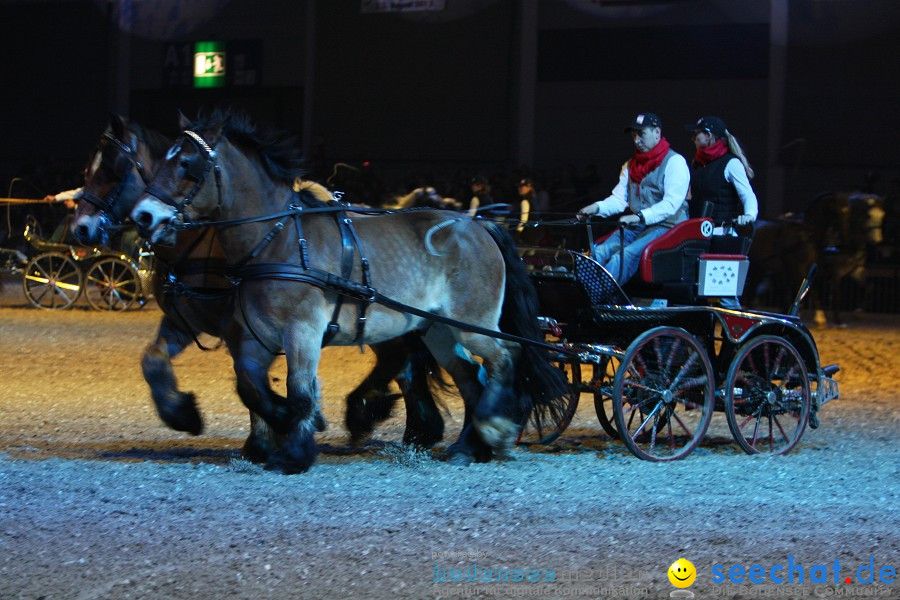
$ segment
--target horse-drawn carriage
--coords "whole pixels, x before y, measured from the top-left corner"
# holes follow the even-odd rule
[[[179,272],[186,257],[196,253],[201,267],[218,255],[228,264],[227,305],[220,314],[229,326],[220,331],[234,357],[239,393],[256,421],[282,437],[280,443],[259,444],[253,457],[271,469],[291,473],[306,471],[316,459],[314,432],[318,427],[316,370],[322,344],[375,345],[399,336],[420,335],[436,360],[452,376],[466,404],[465,426],[448,453],[457,462],[485,461],[519,436],[547,442],[567,427],[582,391],[594,392],[601,424],[642,459],[667,460],[685,457],[702,439],[714,410],[724,410],[739,444],[748,452],[784,453],[794,447],[823,404],[838,396],[832,368],[821,367],[813,338],[795,316],[725,310],[701,304],[636,306],[599,265],[585,256],[564,250],[526,250],[527,271],[510,235],[495,224],[446,211],[383,211],[318,199],[297,187],[296,149],[263,133],[245,119],[215,114],[207,122],[183,123],[184,135],[169,148],[150,148],[142,132],[115,118],[99,145],[100,162],[90,208],[81,218],[86,233],[131,216],[146,239],[168,253],[169,286],[191,301],[226,297],[186,285]],[[653,254],[641,268],[643,280],[678,301],[679,296],[734,296],[745,272],[746,257],[712,245],[710,219],[691,219],[655,241]],[[201,428],[192,395],[171,390],[153,396],[162,418],[174,428],[198,433]],[[266,368],[283,348],[288,370],[286,399],[269,391]],[[179,310],[169,319],[191,331],[201,328]],[[422,416],[407,403],[408,422]],[[550,328],[549,340],[538,326],[543,321]],[[185,412],[196,427],[179,422]],[[209,315],[210,309],[200,305],[198,316]]]
[[[41,236],[39,223],[33,218],[28,218],[23,235],[35,251],[30,258],[20,251],[3,249],[3,269],[8,272],[22,273],[24,294],[31,304],[41,309],[63,309],[71,307],[83,294],[90,306],[96,310],[120,311],[143,306],[151,292],[149,284],[152,274],[152,252],[143,243],[134,249],[133,255],[101,245],[81,245],[51,241]]]
[[[598,420],[609,435],[622,441],[639,458],[661,461],[683,458],[699,444],[709,425],[713,411],[723,411],[735,441],[747,453],[785,454],[797,444],[807,425],[818,427],[817,411],[838,395],[837,383],[831,378],[838,366],[822,367],[813,337],[796,315],[729,310],[711,305],[710,298],[740,296],[747,268],[746,245],[738,238],[716,239],[711,219],[697,218],[678,225],[644,249],[635,289],[657,299],[640,307],[630,299],[606,270],[586,255],[567,250],[535,248],[521,250],[539,294],[541,310],[550,337],[561,351],[555,359],[566,371],[573,390],[567,415],[575,413],[580,393],[593,393]],[[797,306],[808,288],[806,281],[793,306]],[[546,432],[545,439],[552,439],[559,430]],[[668,305],[673,296],[685,304]]]

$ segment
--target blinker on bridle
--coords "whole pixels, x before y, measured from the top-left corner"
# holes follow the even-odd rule
[[[130,173],[128,162],[135,168],[145,185],[150,182],[150,178],[137,154],[136,150],[107,131],[101,139],[101,146],[99,152],[103,152],[102,143],[111,143],[120,151],[113,163],[112,172],[118,182],[111,192],[104,197],[98,196],[83,188],[81,198],[97,208],[101,219],[109,223],[121,225],[124,219],[116,212],[118,198],[127,183]]]
[[[221,168],[216,162],[217,154],[213,147],[194,131],[184,130],[185,137],[192,143],[197,151],[194,155],[181,161],[180,165],[184,170],[184,177],[194,182],[193,186],[180,202],[171,196],[164,190],[153,184],[147,186],[145,193],[174,208],[174,212],[168,226],[177,229],[182,225],[190,221],[183,210],[189,206],[202,187],[208,173],[212,168],[215,178],[218,196],[218,207],[222,204]],[[170,149],[167,159],[174,158],[181,151],[183,140]]]

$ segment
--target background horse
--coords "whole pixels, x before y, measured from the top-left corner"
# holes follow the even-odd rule
[[[763,290],[768,292],[782,310],[787,308],[812,263],[816,263],[818,268],[808,300],[808,308],[813,310],[816,323],[825,324],[825,311],[830,310],[832,323],[841,324],[839,294],[843,284],[863,285],[867,258],[873,248],[882,242],[882,225],[885,213],[882,198],[871,194],[827,192],[817,195],[800,216],[786,215],[774,221],[762,221],[758,223],[749,255],[750,261],[748,276],[745,288],[748,301]]]
[[[289,414],[285,416],[263,403],[249,406],[289,438],[267,462],[267,468],[288,473],[303,472],[313,464],[317,453],[312,426],[319,402],[316,375],[323,340],[336,345],[375,343],[419,330],[436,359],[452,376],[466,404],[465,424],[459,439],[450,447],[451,457],[461,462],[490,459],[493,450],[505,448],[514,441],[523,422],[534,406],[552,408],[565,393],[567,385],[544,351],[481,333],[502,330],[535,341],[544,340],[538,327],[536,295],[510,236],[502,228],[444,211],[421,210],[347,219],[344,212],[294,192],[291,185],[302,163],[293,140],[279,134],[262,132],[244,116],[216,114],[209,120],[192,125],[181,118],[185,134],[173,148],[131,216],[146,237],[157,244],[176,243],[179,223],[220,218],[220,237],[225,255],[241,277],[237,300],[248,335],[269,347],[285,347]],[[481,358],[488,376],[483,387],[467,352]],[[238,351],[235,371],[253,367],[242,362]],[[465,331],[442,319],[470,324]]]
[[[433,186],[422,186],[414,189],[406,194],[394,197],[391,201],[383,204],[384,208],[395,210],[395,209],[420,208],[430,208],[450,210],[459,210],[463,207],[455,199],[442,197]]]
[[[194,231],[175,248],[156,247],[155,296],[164,314],[155,341],[148,346],[142,358],[142,369],[159,416],[171,428],[197,435],[203,430],[202,420],[192,393],[179,391],[171,361],[202,333],[229,340],[233,312],[232,283],[224,274],[225,265],[215,229]],[[85,172],[84,195],[77,208],[73,232],[84,243],[107,243],[111,232],[119,229],[172,142],[168,139],[120,116],[113,115]],[[395,377],[408,403],[405,442],[423,446],[431,446],[442,437],[443,421],[431,393],[427,373],[438,372],[433,359],[418,339],[398,339],[373,348],[378,359],[372,373],[348,396],[346,419],[352,442],[358,443],[371,433],[374,423],[388,418],[397,396],[386,394],[389,381]],[[251,412],[251,433],[243,448],[244,455],[254,461],[264,461],[277,444],[264,421]],[[241,396],[262,394],[283,403],[270,388],[267,375],[254,371],[255,380],[238,379],[238,391]],[[275,356],[266,354],[259,359],[269,365]]]

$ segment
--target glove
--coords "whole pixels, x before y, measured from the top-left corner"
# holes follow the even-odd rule
[[[620,217],[619,222],[624,225],[632,225],[640,223],[640,219],[637,215],[633,214],[627,214],[629,215],[624,215]]]
[[[739,216],[735,219],[735,223],[740,226],[746,225],[754,221],[756,218],[748,214],[744,214]]]

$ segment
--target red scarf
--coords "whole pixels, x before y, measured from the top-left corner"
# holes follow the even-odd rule
[[[712,145],[707,147],[698,147],[694,158],[694,162],[701,165],[706,165],[724,155],[728,152],[728,148],[724,140],[720,139]]]
[[[670,144],[663,136],[653,149],[647,152],[641,153],[636,151],[628,166],[629,177],[634,183],[639,185],[644,177],[655,169],[659,167],[670,148]]]

